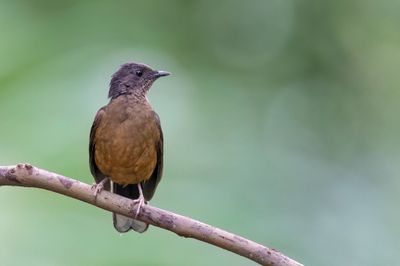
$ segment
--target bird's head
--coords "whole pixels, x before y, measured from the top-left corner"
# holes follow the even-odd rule
[[[167,76],[171,73],[164,71],[160,71],[154,70],[148,66],[143,64],[135,63],[127,63],[122,65],[118,71],[113,74],[112,78],[110,83],[109,98],[114,99],[121,95],[126,95],[130,94],[134,95],[138,97],[145,96],[147,92],[150,88],[153,82],[160,77]]]

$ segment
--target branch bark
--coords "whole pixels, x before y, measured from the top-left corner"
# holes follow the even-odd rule
[[[184,237],[197,239],[230,251],[254,261],[262,265],[273,266],[300,266],[303,265],[293,260],[274,249],[266,247],[252,241],[209,225],[200,222],[193,219],[148,205],[143,205],[137,219],[150,224],[173,232]],[[130,217],[134,217],[136,212],[136,206],[132,200],[111,193],[107,191],[103,191],[95,197],[91,186],[74,179],[34,167],[29,164],[19,164],[15,166],[0,166],[0,186],[6,185],[11,186],[34,187],[51,191],[83,201],[108,211],[118,213]]]

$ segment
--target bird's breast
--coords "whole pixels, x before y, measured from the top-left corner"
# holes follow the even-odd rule
[[[99,169],[114,182],[124,185],[131,184],[135,184],[148,179],[151,175],[156,165],[157,157],[156,144],[160,137],[160,133],[155,118],[154,112],[147,106],[126,107],[122,110],[118,110],[118,106],[111,106],[110,110],[106,110],[106,114],[103,120],[98,127],[95,138],[95,157],[96,163]]]

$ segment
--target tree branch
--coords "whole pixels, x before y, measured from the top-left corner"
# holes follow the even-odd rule
[[[150,224],[173,232],[184,237],[194,238],[233,252],[237,254],[248,258],[262,265],[275,266],[300,266],[303,265],[291,259],[274,249],[269,248],[239,236],[186,217],[148,205],[143,205],[137,219]],[[0,166],[0,186],[4,185],[41,188],[71,197],[88,203],[111,212],[115,212],[127,216],[134,218],[137,206],[131,200],[109,192],[104,190],[95,197],[91,186],[76,180],[54,173],[34,167],[28,164],[19,164],[15,166]]]

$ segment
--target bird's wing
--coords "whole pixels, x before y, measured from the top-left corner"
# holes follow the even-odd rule
[[[163,135],[161,127],[160,122],[159,116],[154,112],[155,117],[158,128],[160,135],[159,141],[156,144],[157,154],[157,158],[156,165],[150,178],[144,182],[142,183],[144,197],[147,201],[151,199],[153,196],[155,192],[157,186],[160,181],[162,176],[163,166]]]
[[[99,125],[104,114],[104,108],[103,106],[97,113],[94,121],[92,125],[90,133],[89,150],[89,159],[90,169],[93,176],[97,184],[101,181],[106,177],[100,170],[97,166],[95,160],[95,148],[96,144],[95,137],[96,131]],[[108,180],[104,185],[104,189],[106,190],[110,190],[110,183]]]

